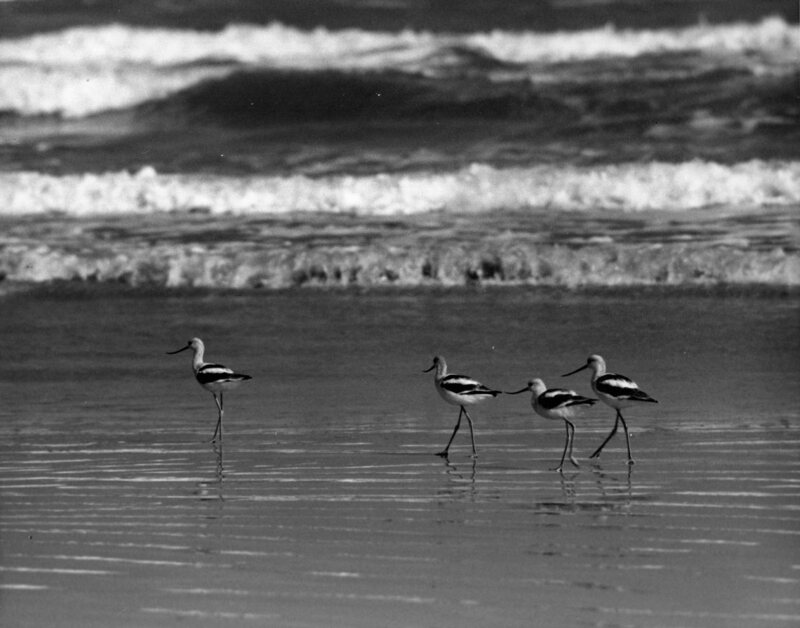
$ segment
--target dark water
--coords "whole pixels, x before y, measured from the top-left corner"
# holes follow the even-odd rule
[[[148,294],[99,290],[11,295],[0,301],[0,337],[4,338],[0,414],[0,621],[7,626],[160,626],[183,621],[213,625],[334,626],[526,626],[530,625],[787,626],[798,624],[798,409],[798,303],[796,297],[668,292],[598,294],[530,291],[282,292],[263,295]],[[426,369],[434,352],[445,354],[452,368],[508,390],[535,376],[588,393],[588,376],[557,377],[581,364],[589,352],[603,353],[611,368],[631,376],[660,403],[627,411],[636,465],[628,470],[621,436],[607,446],[598,465],[585,460],[611,426],[613,411],[596,406],[577,421],[576,453],[583,466],[562,476],[549,470],[561,455],[563,428],[533,416],[526,398],[503,397],[474,409],[479,457],[470,459],[467,433],[458,434],[448,463],[435,456],[449,435],[457,413],[438,398]],[[216,415],[211,396],[193,383],[188,355],[165,356],[194,334],[205,338],[209,358],[253,375],[254,380],[226,397],[226,439],[222,453],[207,443]]]
[[[479,161],[501,167],[566,162],[574,166],[657,160],[679,163],[691,158],[730,163],[755,159],[793,160],[797,155],[798,113],[793,83],[782,78],[765,79],[732,72],[659,80],[643,76],[595,84],[532,85],[524,80],[502,87],[487,82],[476,87],[463,80],[371,76],[354,77],[328,72],[296,77],[270,71],[254,71],[207,83],[162,103],[145,106],[132,113],[112,113],[92,124],[8,120],[5,133],[15,140],[1,147],[0,164],[4,170],[33,170],[60,174],[135,170],[152,165],[160,172],[201,172],[244,176],[265,173],[286,175],[295,172],[315,176],[343,173],[373,175],[377,173],[462,168]],[[672,91],[676,99],[664,103],[663,94]],[[599,75],[615,69],[596,68]]]

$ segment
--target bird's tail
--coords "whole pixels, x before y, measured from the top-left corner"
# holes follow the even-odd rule
[[[633,397],[634,400],[644,402],[658,403],[658,401],[647,394],[643,391],[637,390]]]
[[[584,398],[577,399],[572,401],[568,404],[569,406],[588,405],[593,405],[599,400],[592,398]]]

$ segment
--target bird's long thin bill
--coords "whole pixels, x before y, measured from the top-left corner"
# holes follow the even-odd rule
[[[168,354],[175,354],[183,351],[189,348],[190,345],[187,345],[175,351],[171,351],[165,352]]]
[[[425,373],[429,372],[435,368],[435,365],[433,365],[427,369],[426,369],[421,372]]]
[[[587,368],[588,364],[582,366],[575,370],[562,375],[562,377],[564,377],[572,375],[581,371]]]
[[[504,394],[510,395],[514,395],[529,391],[530,390],[529,386],[524,388],[517,391],[511,392],[504,391]]]

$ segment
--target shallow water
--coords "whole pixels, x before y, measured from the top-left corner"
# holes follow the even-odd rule
[[[798,303],[797,297],[709,295],[676,291],[620,292],[613,295],[518,290],[385,292],[302,291],[247,295],[153,294],[78,289],[72,292],[11,295],[0,301],[0,337],[4,338],[0,414],[0,624],[20,626],[161,626],[186,621],[203,625],[338,626],[790,626],[800,622],[799,466]],[[613,410],[597,406],[577,420],[576,453],[583,466],[553,473],[563,442],[563,426],[533,416],[526,397],[503,397],[473,409],[479,457],[470,459],[467,433],[457,434],[449,463],[433,455],[446,442],[458,412],[436,396],[427,367],[434,352],[445,354],[453,371],[464,371],[491,385],[513,391],[531,376],[588,393],[588,375],[559,378],[595,351],[606,356],[610,368],[628,374],[661,403],[627,410],[636,465],[626,467],[622,435],[609,444],[597,465],[585,459],[612,426]],[[253,375],[253,381],[227,396],[224,452],[207,444],[216,420],[213,400],[192,381],[188,355],[164,356],[194,334],[206,339],[208,357]]]

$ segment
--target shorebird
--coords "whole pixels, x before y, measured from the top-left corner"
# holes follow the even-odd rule
[[[200,338],[194,337],[186,345],[178,350],[167,352],[167,354],[176,354],[188,349],[193,349],[193,369],[197,382],[205,389],[212,393],[218,410],[218,421],[211,442],[215,442],[218,433],[220,442],[223,440],[223,392],[238,387],[241,382],[251,379],[251,376],[238,373],[222,365],[204,362],[204,343]]]
[[[445,449],[436,454],[447,459],[450,446],[460,426],[462,415],[466,416],[470,430],[473,457],[476,454],[472,421],[464,405],[475,404],[498,395],[501,391],[493,390],[473,379],[463,375],[447,374],[447,364],[442,356],[434,356],[432,365],[422,372],[429,372],[436,368],[434,383],[436,388],[440,395],[446,402],[460,407],[458,420]]]
[[[604,403],[616,410],[616,416],[615,423],[610,433],[603,442],[589,458],[594,458],[598,457],[603,448],[615,434],[621,421],[625,433],[628,459],[628,465],[635,464],[631,455],[628,428],[620,410],[641,402],[657,403],[657,401],[641,390],[635,382],[623,375],[610,373],[606,373],[606,365],[604,359],[599,355],[594,354],[589,356],[585,365],[562,376],[566,377],[588,368],[593,370],[591,383],[592,389]]]
[[[582,405],[593,405],[598,400],[579,395],[575,391],[557,388],[547,389],[542,379],[537,378],[529,381],[525,387],[520,390],[506,394],[518,394],[528,391],[532,392],[531,404],[535,412],[546,419],[555,420],[561,419],[565,422],[566,432],[566,438],[563,453],[558,467],[552,470],[562,472],[564,460],[568,453],[570,462],[576,467],[580,466],[572,455],[575,427],[569,419],[575,415],[575,411]]]

